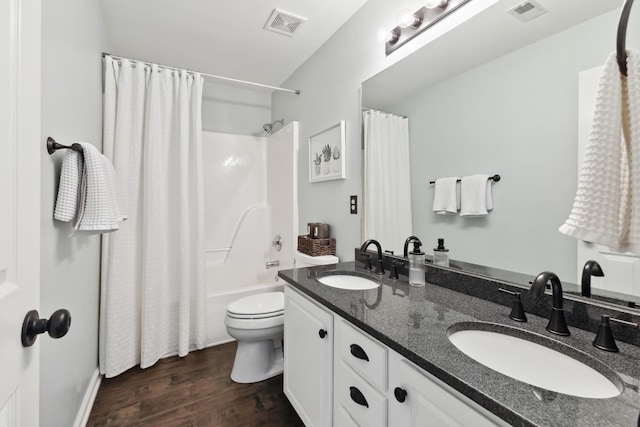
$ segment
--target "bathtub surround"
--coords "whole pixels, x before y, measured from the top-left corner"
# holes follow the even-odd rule
[[[205,255],[206,261],[208,345],[220,344],[234,339],[227,333],[224,323],[227,305],[238,299],[261,292],[282,291],[282,284],[277,282],[277,269],[293,268],[295,238],[298,226],[297,195],[298,123],[294,122],[280,128],[268,137],[208,132],[203,132],[203,160],[206,165],[204,179],[205,201]],[[276,234],[280,234],[282,244],[279,251],[272,243]],[[267,262],[279,261],[279,267],[267,268]],[[253,124],[254,129],[260,129],[262,121]]]
[[[119,175],[125,205],[129,218],[117,233],[103,237],[102,258],[102,281],[100,319],[100,371],[107,377],[115,376],[138,364],[143,368],[151,366],[161,358],[171,355],[185,356],[190,350],[203,348],[206,343],[206,295],[204,249],[204,212],[201,109],[203,79],[199,74],[164,69],[154,64],[133,63],[125,59],[115,60],[107,55],[105,61],[104,128],[104,154],[112,160]]]

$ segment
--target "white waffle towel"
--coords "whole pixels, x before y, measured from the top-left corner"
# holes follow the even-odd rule
[[[64,156],[60,175],[60,179],[54,214],[55,219],[66,222],[73,221],[76,217],[78,209],[80,193],[80,183],[82,178],[83,164],[83,157],[81,153],[69,149]]]
[[[445,215],[455,215],[460,207],[460,197],[459,188],[457,182],[459,178],[457,177],[446,177],[436,179],[435,183],[433,203],[433,210],[436,214]]]
[[[615,52],[610,55],[605,65],[599,84],[595,111],[583,162],[573,207],[568,219],[560,228],[560,232],[579,239],[604,245],[616,251],[629,251],[640,255],[640,55],[637,51],[629,49],[627,53],[628,77],[622,76],[617,65]]]
[[[479,175],[466,176],[461,179],[461,216],[485,216],[493,209],[492,202],[491,186],[493,181],[489,179],[489,175],[485,174],[477,174]]]
[[[114,168],[110,161],[97,150],[91,143],[80,143],[83,149],[82,154],[71,150],[64,156],[54,218],[63,221],[72,221],[74,230],[79,230],[94,233],[104,233],[113,231],[118,229],[118,223],[126,219],[121,202]]]

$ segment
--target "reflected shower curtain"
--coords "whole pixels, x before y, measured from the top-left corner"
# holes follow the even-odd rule
[[[404,240],[412,234],[412,213],[410,175],[408,118],[378,111],[371,110],[363,112],[364,134],[364,188],[363,241],[367,239],[377,239],[385,250],[392,250],[398,255],[402,255]]]
[[[203,80],[199,74],[171,70],[105,56],[104,128],[104,154],[112,160],[117,172],[129,218],[117,233],[103,236],[100,314],[100,371],[107,377],[115,376],[134,366],[149,367],[162,357],[173,355],[185,356],[190,350],[203,348],[206,343],[205,313],[206,293],[204,253],[204,226],[201,109]]]

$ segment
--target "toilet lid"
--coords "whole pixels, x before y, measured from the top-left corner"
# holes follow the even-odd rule
[[[263,293],[251,295],[232,302],[227,307],[227,312],[236,315],[262,315],[273,316],[283,312],[284,310],[284,292],[269,292],[267,293]]]

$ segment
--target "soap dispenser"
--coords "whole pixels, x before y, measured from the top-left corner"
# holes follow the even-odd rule
[[[444,247],[444,241],[443,237],[438,239],[438,244],[437,248],[434,248],[433,261],[434,265],[449,267],[449,259],[448,252],[449,250]]]
[[[409,284],[415,286],[425,286],[425,253],[420,250],[421,243],[418,239],[412,242],[414,246],[412,251],[408,254],[409,260]]]

